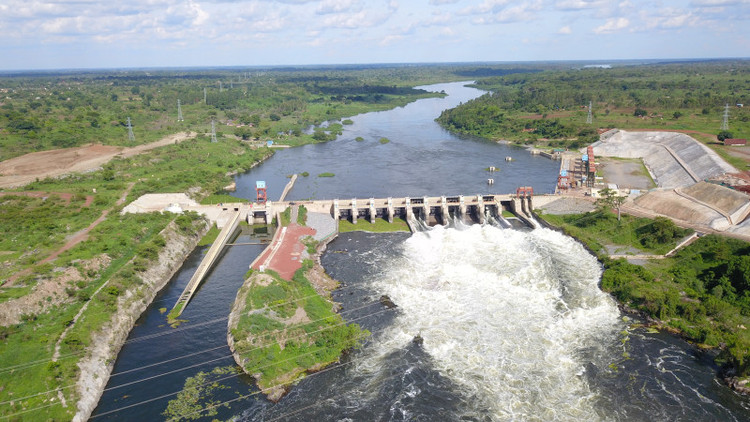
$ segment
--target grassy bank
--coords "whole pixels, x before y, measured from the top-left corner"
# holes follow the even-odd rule
[[[720,129],[725,103],[730,105],[730,126],[733,137],[750,138],[750,111],[745,107],[735,107],[736,103],[747,103],[750,99],[747,90],[737,91],[737,81],[742,79],[750,67],[749,60],[727,60],[721,61],[614,67],[610,69],[548,69],[542,72],[518,74],[485,78],[477,81],[477,87],[492,92],[479,98],[467,102],[453,109],[444,111],[438,119],[439,123],[450,130],[495,139],[509,140],[521,144],[534,144],[539,146],[580,148],[598,139],[597,128],[641,129],[695,131],[717,135]],[[592,124],[587,123],[589,101],[592,101]],[[723,146],[711,145],[721,151]]]
[[[117,313],[122,300],[141,300],[144,275],[151,266],[160,265],[158,257],[168,240],[160,234],[171,224],[182,234],[191,236],[203,226],[203,219],[194,213],[180,216],[166,213],[120,215],[121,206],[115,203],[132,186],[128,201],[144,193],[190,191],[198,199],[225,186],[230,179],[226,173],[250,168],[270,153],[266,148],[254,149],[238,141],[228,141],[212,144],[205,136],[197,139],[156,149],[144,155],[112,161],[99,171],[37,181],[25,187],[23,191],[58,192],[72,194],[69,202],[55,194],[47,195],[46,199],[17,195],[0,196],[0,230],[9,235],[0,238],[0,277],[3,281],[0,296],[8,322],[0,328],[0,402],[0,416],[33,420],[70,420],[80,395],[73,386],[81,373],[77,363],[86,356],[96,333]],[[88,233],[88,238],[44,265],[41,261],[62,247],[68,239],[101,217],[102,221]],[[58,400],[58,387],[69,406],[64,408]],[[58,342],[60,359],[53,360]]]
[[[686,233],[662,220],[643,219],[625,216],[620,224],[610,212],[597,211],[588,214],[561,216],[543,215],[544,219],[582,242],[595,252],[604,266],[600,288],[610,293],[623,305],[659,321],[658,325],[681,334],[685,338],[704,347],[717,347],[721,349],[716,361],[727,371],[743,377],[750,376],[750,310],[750,244],[739,240],[712,235],[705,236],[678,251],[674,256],[656,260],[649,260],[638,266],[623,259],[610,259],[605,246],[616,245],[634,249],[642,253],[662,254],[674,247],[675,241]]]
[[[356,347],[363,338],[370,334],[355,324],[346,324],[342,317],[333,311],[334,305],[330,299],[318,295],[305,275],[313,266],[313,262],[307,259],[291,280],[284,280],[272,271],[261,273],[252,273],[241,289],[238,298],[245,298],[238,309],[239,317],[236,325],[229,327],[235,343],[235,352],[241,357],[243,371],[256,377],[259,388],[273,400],[279,400],[286,388],[309,371],[321,369],[338,360],[343,351]]]
[[[385,219],[381,218],[377,218],[373,224],[369,220],[363,219],[359,219],[357,225],[348,220],[339,220],[339,232],[341,233],[357,231],[378,232],[410,232],[407,222],[400,218],[394,218],[394,222],[390,223]]]

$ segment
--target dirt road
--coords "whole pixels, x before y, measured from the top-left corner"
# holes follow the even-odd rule
[[[0,188],[14,188],[23,186],[36,180],[48,177],[55,177],[74,172],[82,172],[95,169],[105,164],[116,156],[127,157],[133,156],[155,148],[181,142],[196,137],[196,132],[182,132],[167,136],[156,142],[132,147],[123,147],[94,144],[78,147],[37,152],[28,154],[8,160],[0,162]]]

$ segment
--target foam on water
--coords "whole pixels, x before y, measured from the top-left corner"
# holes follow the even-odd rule
[[[490,410],[498,419],[527,419],[544,420],[577,419],[593,420],[603,418],[595,409],[596,392],[591,390],[583,376],[586,363],[612,352],[592,353],[593,349],[616,343],[616,334],[622,327],[618,321],[619,313],[612,299],[598,289],[600,267],[595,259],[573,239],[544,228],[525,232],[476,225],[464,230],[447,229],[439,226],[429,232],[417,233],[404,243],[403,252],[382,276],[373,281],[374,287],[388,295],[400,307],[397,321],[378,338],[371,353],[384,356],[404,347],[418,334],[423,338],[423,346],[442,375],[456,383],[467,397],[476,398],[477,405]]]

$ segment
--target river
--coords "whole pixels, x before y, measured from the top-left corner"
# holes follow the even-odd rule
[[[618,309],[612,298],[598,289],[600,266],[575,240],[550,230],[509,230],[477,225],[452,229],[440,227],[413,235],[353,233],[338,236],[321,259],[326,270],[343,284],[333,297],[342,304],[342,315],[374,333],[363,347],[344,357],[341,364],[304,378],[280,403],[273,404],[260,397],[248,376],[224,375],[212,399],[216,403],[231,401],[211,418],[259,421],[282,420],[694,420],[750,420],[750,402],[719,383],[711,356],[670,335],[637,328]],[[477,90],[453,83],[433,85],[427,89],[449,93],[447,97],[421,100],[401,108],[356,116],[336,141],[278,151],[272,158],[245,174],[237,176],[237,196],[254,198],[255,180],[266,180],[272,200],[279,196],[290,174],[308,171],[311,176],[299,178],[288,199],[444,195],[513,192],[517,186],[533,186],[536,192],[552,191],[559,164],[517,148],[448,133],[433,121],[441,111],[482,94]],[[105,420],[157,420],[187,378],[199,372],[234,364],[226,344],[226,318],[248,265],[261,249],[258,245],[229,247],[181,317],[188,321],[175,330],[167,326],[161,308],[170,308],[196,268],[205,249],[198,247],[142,317],[119,355],[112,376],[93,418]],[[486,184],[488,166],[500,167],[492,187]],[[398,306],[392,309],[381,304],[383,294]],[[252,239],[253,234],[242,232],[240,241]],[[335,173],[333,178],[317,178],[323,172]],[[382,136],[391,140],[385,145],[378,141]]]

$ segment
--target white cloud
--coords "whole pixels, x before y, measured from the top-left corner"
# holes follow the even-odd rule
[[[730,6],[746,4],[750,4],[750,0],[695,0],[690,2],[690,6],[703,7]]]
[[[458,2],[460,0],[430,0],[429,3],[431,5],[437,5],[454,4]]]
[[[537,12],[542,9],[542,1],[538,0],[530,2],[525,2],[520,4],[507,7],[501,4],[505,0],[498,0],[493,2],[492,9],[497,12],[491,14],[487,13],[483,14],[473,20],[474,23],[481,24],[510,23],[528,21],[533,20],[536,16]]]
[[[666,30],[683,28],[688,26],[692,26],[700,24],[700,18],[691,12],[678,9],[667,8],[658,10],[651,13],[644,11],[639,14],[639,20],[644,24],[644,28],[649,30],[654,29]]]
[[[470,6],[465,8],[461,10],[461,13],[469,15],[484,14],[492,12],[493,13],[502,10],[507,4],[511,3],[510,0],[484,0],[482,3],[476,6]]]
[[[445,36],[452,37],[456,35],[456,31],[449,27],[445,27],[440,30],[441,35]]]
[[[346,12],[356,8],[356,12],[362,9],[360,0],[323,0],[316,10],[316,14],[326,14]]]
[[[570,26],[564,26],[560,28],[557,33],[559,34],[563,34],[565,35],[573,33],[570,27]]]
[[[390,34],[390,35],[385,36],[379,43],[379,45],[384,46],[386,46],[395,43],[404,39],[403,35]]]
[[[574,10],[593,9],[597,9],[602,7],[606,5],[611,2],[605,0],[559,0],[555,2],[556,8],[562,10]]]
[[[594,32],[598,34],[606,34],[611,33],[618,32],[627,28],[630,22],[627,18],[621,17],[619,18],[615,18],[609,19],[602,25],[594,29]]]
[[[392,1],[387,4],[386,11],[379,8],[362,9],[355,12],[348,12],[329,15],[323,21],[323,28],[333,28],[351,29],[364,28],[369,28],[378,26],[387,21],[397,10],[398,4]]]

